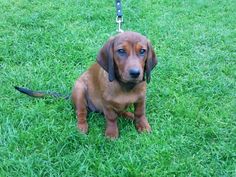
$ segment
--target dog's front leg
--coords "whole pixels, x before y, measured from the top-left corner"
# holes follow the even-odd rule
[[[138,102],[134,104],[135,112],[134,110],[135,120],[135,125],[138,132],[141,132],[145,131],[150,132],[151,130],[151,128],[146,118],[145,113],[145,99],[142,99],[138,101]]]
[[[105,135],[108,137],[113,139],[118,137],[119,135],[119,133],[117,123],[117,113],[111,108],[105,108],[104,111],[103,111],[106,118],[106,128]]]

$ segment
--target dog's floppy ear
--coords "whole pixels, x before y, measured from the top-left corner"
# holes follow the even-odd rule
[[[145,70],[146,78],[147,83],[149,83],[151,78],[151,70],[156,66],[157,62],[157,58],[155,54],[154,50],[150,42],[148,40],[148,51],[147,58],[145,66]]]
[[[98,54],[97,59],[98,64],[106,71],[108,72],[109,81],[112,82],[115,78],[115,74],[114,63],[113,56],[114,58],[113,52],[114,42],[114,38],[111,38],[102,48]]]

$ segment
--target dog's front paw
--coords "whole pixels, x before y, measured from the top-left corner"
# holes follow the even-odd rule
[[[81,132],[85,134],[88,132],[88,124],[86,123],[80,124],[82,123],[78,124],[78,127]]]
[[[151,128],[146,118],[142,118],[144,119],[141,119],[137,121],[136,122],[136,127],[137,131],[141,133],[142,132],[151,132]]]
[[[119,135],[118,128],[117,126],[108,126],[106,129],[105,134],[107,138],[114,139],[118,138]]]

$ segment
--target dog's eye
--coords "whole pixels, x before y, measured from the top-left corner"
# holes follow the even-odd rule
[[[141,54],[139,55],[143,55],[147,52],[146,51],[145,49],[141,49],[139,53]]]
[[[123,55],[127,53],[126,52],[124,49],[119,49],[117,50],[119,54]]]

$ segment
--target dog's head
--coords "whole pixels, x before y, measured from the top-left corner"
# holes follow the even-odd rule
[[[149,83],[151,76],[151,71],[157,63],[157,59],[151,44],[146,37],[138,33],[134,32],[125,32],[117,35],[111,38],[103,47],[100,51],[97,57],[97,61],[103,69],[108,72],[109,80],[112,81],[116,79],[124,83],[131,83],[135,84],[145,80]]]

